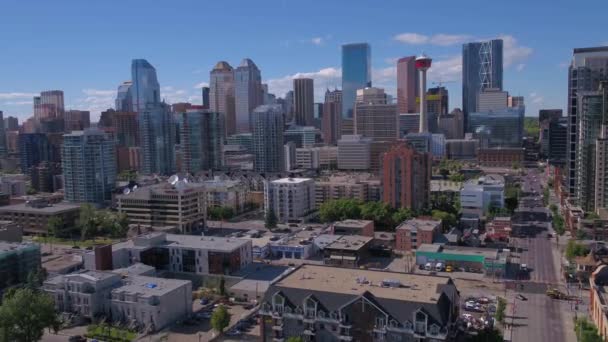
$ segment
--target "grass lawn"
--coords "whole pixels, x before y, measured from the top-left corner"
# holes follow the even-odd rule
[[[109,238],[97,238],[86,240],[70,239],[66,239],[51,237],[44,237],[34,236],[33,241],[41,243],[51,243],[61,245],[77,246],[85,248],[90,247],[97,245],[102,245],[111,244],[117,241]]]
[[[136,339],[137,335],[135,332],[126,329],[122,329],[114,327],[101,326],[95,325],[91,325],[87,327],[87,337],[92,338],[100,339],[106,341],[132,341]],[[109,333],[109,339],[108,336],[108,331]]]

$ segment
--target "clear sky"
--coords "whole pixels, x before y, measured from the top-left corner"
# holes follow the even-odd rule
[[[608,45],[608,28],[606,18],[608,4],[607,0],[565,1],[560,0],[496,1],[379,1],[333,0],[233,1],[151,1],[135,0],[107,1],[58,0],[54,1],[2,0],[0,7],[0,110],[23,119],[32,114],[32,96],[43,90],[64,89],[66,108],[91,110],[95,121],[100,111],[112,106],[117,85],[130,77],[131,58],[145,58],[156,67],[163,97],[169,102],[186,101],[201,103],[198,87],[208,81],[210,70],[217,61],[225,60],[235,67],[245,57],[251,58],[258,66],[271,91],[281,96],[292,87],[291,78],[300,73],[315,78],[315,98],[321,101],[325,87],[340,86],[340,44],[352,42],[369,42],[372,48],[373,84],[395,94],[395,60],[399,57],[424,53],[435,59],[430,74],[431,81],[444,81],[450,92],[450,109],[461,106],[461,46],[463,42],[498,37],[505,39],[504,89],[515,95],[523,95],[527,106],[526,115],[536,116],[539,108],[564,108],[566,100],[567,68],[574,47]]]

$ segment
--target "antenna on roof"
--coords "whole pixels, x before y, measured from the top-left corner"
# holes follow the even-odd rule
[[[123,189],[123,194],[126,195],[130,194],[131,192],[131,190],[127,187]]]

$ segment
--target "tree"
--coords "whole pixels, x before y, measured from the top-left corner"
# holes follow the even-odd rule
[[[40,340],[43,335],[44,328],[52,328],[56,331],[59,329],[60,323],[54,307],[54,301],[50,296],[42,292],[37,292],[31,289],[24,288],[16,290],[12,294],[4,296],[2,306],[0,306],[0,331],[3,331],[5,340],[11,341],[32,342]]]
[[[37,291],[40,286],[42,286],[43,282],[47,279],[48,274],[45,268],[40,267],[36,270],[33,270],[29,272],[27,277],[26,284],[26,288],[33,289],[31,290]]]
[[[62,217],[57,216],[53,216],[48,219],[47,224],[47,231],[48,236],[55,237],[66,237],[66,232],[64,229],[64,223]]]
[[[265,227],[269,229],[276,228],[277,226],[277,218],[275,214],[273,209],[269,208],[269,209],[266,214],[265,221]]]
[[[590,252],[589,251],[585,245],[578,243],[574,240],[569,240],[566,247],[565,254],[565,255],[568,260],[572,260],[577,257],[586,255]]]
[[[215,220],[223,221],[231,218],[234,216],[234,212],[233,208],[229,207],[225,207],[223,206],[221,207],[214,207],[208,208],[207,212],[210,219]]]
[[[558,208],[556,204],[551,204],[549,207],[550,210],[555,216],[558,210]]]
[[[455,215],[450,213],[439,210],[432,210],[431,215],[433,219],[442,221],[442,225],[444,230],[446,230],[451,227],[453,227],[457,225],[457,219]]]
[[[596,327],[593,323],[589,322],[586,318],[579,318],[575,320],[575,330],[578,342],[600,342],[605,340],[600,336]]]
[[[414,217],[415,213],[409,208],[400,208],[392,214],[392,220],[395,225],[399,225],[401,223]]]
[[[98,217],[95,208],[90,204],[82,204],[80,211],[80,215],[77,224],[80,231],[82,240],[85,240],[97,234],[98,222]]]
[[[465,181],[465,177],[463,174],[459,173],[452,173],[448,178],[450,181],[455,182],[463,182]]]
[[[321,222],[331,222],[343,220],[348,219],[359,219],[361,216],[361,204],[359,201],[352,199],[338,199],[328,201],[322,204],[319,210],[319,214]]]
[[[225,306],[221,305],[213,312],[211,319],[211,325],[213,329],[217,331],[221,334],[224,330],[230,324],[231,314],[227,310]]]
[[[501,297],[498,297],[498,301],[496,310],[495,317],[497,321],[502,323],[504,320],[505,316],[506,304],[507,304],[505,299]]]
[[[477,335],[473,336],[466,341],[475,342],[502,342],[504,341],[503,337],[501,333],[498,329],[494,328],[486,328],[477,332]]]
[[[505,207],[510,214],[512,214],[518,206],[518,201],[517,197],[508,197],[504,199]]]
[[[387,204],[383,202],[368,202],[361,205],[360,208],[361,216],[363,219],[372,220],[379,226],[386,227],[391,226],[393,222],[391,218],[393,209]]]
[[[565,223],[563,217],[557,213],[553,215],[553,227],[557,234],[559,235],[563,235],[565,232]]]
[[[287,342],[303,342],[303,341],[302,337],[296,336],[291,336],[293,337],[289,337],[286,341]]]

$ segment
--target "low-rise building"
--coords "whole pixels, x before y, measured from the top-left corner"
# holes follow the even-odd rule
[[[283,178],[265,183],[264,200],[264,208],[266,213],[273,210],[278,222],[284,222],[306,220],[307,216],[315,210],[315,183],[313,179],[307,178]]]
[[[304,169],[318,169],[325,170],[337,168],[338,148],[334,146],[324,146],[320,147],[310,147],[296,148],[296,167]]]
[[[37,271],[40,267],[41,263],[41,257],[39,245],[32,243],[13,243],[0,241],[0,291],[4,288],[26,282],[28,274],[33,271]]]
[[[315,238],[320,235],[320,230],[308,230],[304,229],[293,234],[286,235],[278,238],[279,239],[271,239],[270,244],[269,242],[270,255],[275,258],[298,259],[308,259],[315,254],[314,244],[313,243]]]
[[[229,274],[237,271],[252,262],[252,245],[250,240],[243,239],[157,233],[152,233],[138,236],[128,241],[112,245],[113,268],[126,267],[138,262],[152,266],[159,270],[200,274]]]
[[[477,153],[479,146],[479,140],[475,139],[445,139],[445,150],[447,159],[460,160],[471,160],[477,158]]]
[[[342,235],[337,239],[325,246],[323,249],[324,264],[328,265],[353,268],[359,267],[366,259],[369,255],[369,250],[373,237],[357,235]]]
[[[331,226],[332,234],[339,235],[358,235],[372,237],[374,236],[374,221],[370,220],[356,220],[349,219],[341,221],[336,222]]]
[[[414,250],[418,248],[423,244],[432,244],[438,238],[441,233],[441,221],[437,220],[417,218],[413,218],[403,222],[395,229],[395,249],[402,252],[406,252]]]
[[[490,167],[506,167],[510,168],[515,165],[522,166],[524,161],[524,154],[525,150],[522,148],[508,148],[498,147],[496,148],[479,148],[477,155],[478,162],[481,166]]]
[[[343,199],[354,199],[366,202],[373,201],[381,201],[381,183],[379,178],[367,173],[360,174],[334,174],[330,176],[317,179],[315,183],[315,200],[316,208],[320,208],[322,204],[330,200]]]
[[[510,258],[510,253],[502,249],[498,249],[442,245],[434,244],[422,244],[415,252],[417,266],[425,266],[429,263],[434,268],[437,263],[442,263],[444,267],[450,266],[456,269],[462,269],[473,272],[482,272],[488,275],[497,276],[501,276],[505,274]]]
[[[200,229],[204,226],[206,215],[206,197],[204,185],[200,183],[194,183],[188,182],[184,179],[179,179],[175,176],[170,182],[138,188],[134,191],[130,190],[116,196],[117,208],[119,212],[126,214],[130,223],[155,229],[174,229],[184,233]]]
[[[369,341],[381,339],[387,341],[403,341],[429,339],[438,340],[448,340],[454,336],[456,329],[455,323],[459,312],[459,294],[451,278],[378,271],[349,269],[314,265],[304,265],[270,286],[262,300],[260,309],[261,321],[261,341],[274,341],[283,340],[290,336],[306,336],[317,341]]]
[[[136,275],[124,277],[120,273],[93,271],[86,271],[79,273],[61,275],[51,278],[44,282],[43,289],[55,300],[55,306],[58,311],[75,314],[83,318],[92,319],[102,315],[113,321],[127,322],[132,326],[146,332],[153,332],[161,329],[170,324],[190,316],[192,312],[192,284],[189,280],[167,279]]]
[[[468,217],[474,217],[479,218],[485,215],[490,208],[503,208],[504,204],[504,178],[497,175],[487,175],[487,176],[466,182],[463,186],[460,192],[460,200],[463,216]]]
[[[608,298],[606,294],[608,290],[608,265],[601,265],[592,274],[589,280],[590,284],[590,293],[589,314],[593,322],[596,326],[600,335],[604,340],[608,339]]]
[[[229,207],[233,209],[235,213],[242,213],[246,209],[248,190],[247,186],[238,180],[224,180],[217,176],[212,180],[207,180],[203,182],[206,193],[207,207]]]
[[[65,203],[59,203],[51,204],[46,201],[33,201],[24,203],[0,207],[0,220],[8,221],[12,221],[21,227],[24,233],[37,234],[48,234],[48,223],[49,219],[56,217],[61,219],[65,229],[74,227],[79,216],[80,212],[80,205]]]
[[[510,237],[511,233],[511,217],[496,217],[486,225],[486,236],[493,240],[506,241]]]
[[[111,308],[112,318],[119,321],[136,322],[140,329],[147,332],[157,331],[177,321],[183,320],[192,314],[192,284],[189,280],[169,279],[144,276],[132,276],[123,279],[123,285],[111,291]]]

